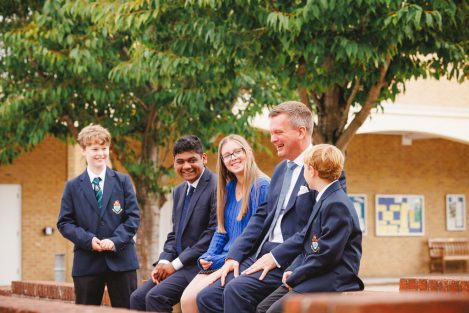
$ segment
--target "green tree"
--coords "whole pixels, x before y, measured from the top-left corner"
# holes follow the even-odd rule
[[[469,4],[468,0],[456,1],[443,0],[431,1],[343,0],[245,1],[188,0],[190,4],[207,10],[205,15],[214,26],[206,34],[212,33],[223,27],[229,29],[234,38],[242,38],[243,42],[249,42],[251,50],[246,56],[256,69],[273,74],[278,80],[283,92],[296,91],[296,97],[311,108],[316,114],[313,138],[315,143],[325,142],[334,144],[345,151],[352,138],[374,108],[383,100],[394,99],[396,95],[404,90],[406,81],[411,78],[434,77],[438,79],[444,77],[462,79],[468,74],[469,26]],[[352,119],[348,121],[349,113],[353,107],[355,112]],[[244,50],[242,46],[234,49]]]
[[[150,244],[158,239],[159,209],[167,192],[167,178],[172,173],[170,149],[175,138],[186,133],[196,133],[208,144],[220,133],[248,133],[247,120],[262,107],[251,98],[245,110],[232,113],[236,100],[247,90],[258,99],[272,99],[269,89],[255,83],[257,74],[235,57],[219,59],[213,43],[207,43],[205,32],[193,33],[199,20],[195,11],[187,10],[180,4],[172,3],[158,5],[154,1],[118,3],[102,1],[91,3],[87,1],[46,1],[40,10],[28,9],[28,17],[21,19],[12,15],[8,31],[2,31],[2,43],[4,50],[0,65],[0,163],[9,163],[20,153],[32,149],[48,133],[65,140],[76,138],[79,129],[90,123],[99,123],[110,130],[113,136],[112,157],[125,167],[134,181],[141,210],[141,224],[137,238],[137,246],[144,276],[148,273],[154,260],[151,254],[157,247]]]
[[[4,14],[8,26],[2,26],[1,41],[3,53],[0,65],[0,162],[9,162],[21,152],[30,149],[49,133],[64,139],[76,136],[78,129],[91,122],[101,123],[114,134],[113,156],[123,164],[134,180],[143,215],[138,244],[142,264],[147,271],[152,260],[146,254],[153,232],[153,212],[157,214],[162,199],[164,179],[171,170],[164,166],[171,141],[181,133],[193,132],[208,140],[218,133],[245,131],[248,120],[263,104],[275,104],[285,99],[298,98],[316,112],[314,142],[334,143],[343,150],[375,106],[385,99],[392,99],[404,88],[406,80],[413,77],[455,77],[462,80],[468,69],[468,1],[317,0],[273,1],[210,0],[160,1],[152,0],[116,1],[61,0],[45,2],[41,10],[35,11],[39,6],[33,4],[26,10],[16,7],[7,12],[29,12],[25,14]],[[246,93],[247,109],[234,114],[232,110],[235,98]],[[352,106],[357,109],[352,121],[346,124]]]

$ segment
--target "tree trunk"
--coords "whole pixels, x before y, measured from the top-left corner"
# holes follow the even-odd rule
[[[366,100],[361,105],[360,111],[356,113],[354,117],[346,128],[350,109],[354,102],[356,94],[361,86],[359,79],[355,78],[350,94],[346,100],[344,87],[337,85],[332,86],[329,90],[318,96],[313,92],[311,92],[312,97],[317,110],[318,118],[317,124],[314,125],[313,140],[313,144],[325,143],[334,144],[344,153],[357,131],[369,116],[372,108],[376,106],[383,87],[387,86],[386,76],[391,60],[389,56],[379,68],[379,78],[373,85],[366,90]],[[301,99],[305,98],[300,89],[299,95]]]
[[[318,120],[314,127],[313,136],[313,143],[317,144],[322,143],[336,144],[336,142],[342,133],[348,117],[349,108],[343,96],[344,92],[341,86],[335,85],[330,89],[315,99],[316,110],[318,115]]]
[[[137,236],[137,252],[140,264],[139,277],[139,281],[143,279],[148,279],[153,268],[153,264],[157,259],[157,253],[159,249],[158,245],[159,239],[159,197],[152,193],[148,193],[146,186],[138,186],[141,185],[136,182],[137,196],[140,207],[140,224]]]

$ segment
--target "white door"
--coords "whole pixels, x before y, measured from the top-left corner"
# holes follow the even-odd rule
[[[21,280],[21,192],[21,185],[5,184],[0,184],[0,245],[2,250],[0,260],[0,286],[10,285],[12,280]]]

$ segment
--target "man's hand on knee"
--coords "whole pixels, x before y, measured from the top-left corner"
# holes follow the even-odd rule
[[[239,277],[239,262],[235,260],[231,259],[226,259],[225,263],[221,269],[220,270],[220,274],[219,278],[221,279],[221,286],[225,286],[226,277],[232,270],[235,277]],[[214,276],[212,280],[208,282],[211,284],[218,280],[218,275]]]
[[[274,259],[270,253],[268,253],[264,255],[248,268],[242,272],[242,274],[249,275],[251,274],[262,270],[263,271],[260,277],[259,276],[259,280],[263,280],[269,271],[277,267],[277,265]]]

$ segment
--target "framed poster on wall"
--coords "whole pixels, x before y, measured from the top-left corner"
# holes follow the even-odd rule
[[[350,194],[348,195],[354,206],[358,216],[360,227],[361,230],[363,235],[367,235],[367,223],[366,212],[367,198],[365,194]]]
[[[376,236],[422,236],[424,233],[424,195],[376,195]]]
[[[465,197],[463,194],[447,194],[446,197],[446,225],[448,231],[464,231],[466,228],[466,218]]]

